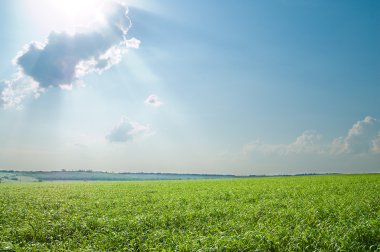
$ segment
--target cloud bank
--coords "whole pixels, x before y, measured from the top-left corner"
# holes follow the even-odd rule
[[[319,133],[315,131],[305,131],[289,143],[275,144],[266,143],[258,140],[247,143],[242,148],[237,154],[231,153],[222,153],[223,161],[232,165],[240,164],[245,169],[247,174],[279,174],[279,170],[283,174],[334,172],[352,173],[369,172],[380,172],[380,120],[373,117],[368,116],[353,124],[343,136],[331,139],[326,139]]]
[[[149,125],[144,125],[137,122],[131,121],[127,118],[123,117],[119,123],[106,135],[106,140],[111,143],[122,143],[130,141],[137,137],[142,137],[151,135],[153,133]]]
[[[257,140],[246,144],[243,148],[243,154],[246,155],[254,154],[283,156],[309,154],[330,156],[349,155],[373,155],[380,154],[380,120],[369,116],[357,122],[349,129],[347,135],[345,136],[333,139],[330,143],[322,143],[322,135],[314,131],[305,131],[292,142],[288,144],[268,144]]]
[[[38,42],[34,41],[28,44],[18,53],[13,62],[18,69],[17,76],[2,83],[6,86],[2,89],[1,99],[5,107],[15,107],[19,106],[24,98],[33,93],[39,93],[49,87],[59,87],[63,89],[70,89],[74,82],[80,78],[90,73],[96,73],[100,74],[121,61],[123,55],[127,52],[128,48],[139,48],[140,41],[134,38],[128,40],[126,36],[131,26],[131,22],[128,16],[128,8],[124,4],[117,2],[112,2],[105,6],[103,22],[98,24],[95,28],[73,33],[63,32],[51,32],[45,42]]]

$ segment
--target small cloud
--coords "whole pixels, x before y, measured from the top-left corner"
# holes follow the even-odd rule
[[[372,140],[372,142],[373,146],[371,150],[372,150],[372,152],[376,154],[380,154],[380,132],[376,139]]]
[[[72,84],[61,84],[63,85],[59,85],[59,86],[62,90],[71,91],[73,87]]]
[[[45,42],[38,42],[34,41],[28,44],[18,53],[13,62],[18,69],[19,74],[18,78],[14,78],[6,82],[1,95],[1,99],[5,107],[12,107],[19,106],[24,98],[29,95],[34,93],[36,89],[45,89],[49,87],[56,87],[66,90],[70,90],[73,84],[81,77],[90,73],[102,73],[121,61],[122,57],[128,50],[128,48],[138,48],[140,44],[139,40],[134,38],[130,39],[125,38],[131,26],[131,21],[127,15],[128,11],[127,6],[115,1],[110,3],[105,7],[103,23],[97,25],[94,29],[78,32],[71,33],[67,32],[51,32]],[[30,79],[37,84],[37,88],[32,85],[26,86],[25,82]]]
[[[130,120],[126,118],[122,118],[120,122],[106,135],[106,139],[110,142],[119,142],[119,143],[131,141],[135,138],[140,136],[144,137],[145,136],[149,136],[153,134],[152,130],[151,130],[149,125],[144,125],[137,122],[131,121]]]
[[[146,100],[144,102],[146,105],[151,106],[157,108],[163,105],[163,103],[159,98],[157,95],[151,95],[149,96],[148,96]]]
[[[132,48],[137,49],[140,47],[141,41],[135,38],[131,38],[133,39],[126,40],[125,43],[128,48]]]
[[[78,148],[80,149],[84,149],[87,148],[87,145],[79,143],[74,143],[73,145]]]

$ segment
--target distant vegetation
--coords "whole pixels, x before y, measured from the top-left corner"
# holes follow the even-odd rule
[[[234,178],[261,177],[267,177],[263,175],[237,176],[233,175],[211,174],[190,174],[168,173],[146,173],[142,172],[138,173],[131,173],[127,172],[123,173],[103,172],[99,171],[86,170],[66,171],[68,170],[54,171],[26,171],[4,170],[0,170],[0,180],[7,181],[11,178],[13,180],[17,180],[25,182],[40,181],[56,181],[67,180],[90,181],[130,181],[153,180],[177,180],[200,179],[211,179]],[[317,175],[321,175],[319,174],[297,174],[293,176]]]
[[[104,182],[0,183],[0,251],[120,251],[124,250],[131,251],[271,251],[380,251],[380,174],[375,174],[367,175],[337,175],[205,180],[120,182]]]
[[[0,182],[13,181],[17,181],[18,179],[18,178],[15,174],[1,173],[0,174]]]
[[[68,171],[64,170],[58,171],[22,171],[4,170],[0,170],[0,178],[3,178],[5,180],[10,178],[15,179],[22,177],[24,178],[24,181],[46,181],[69,180],[76,180],[89,181],[93,180],[98,181],[129,181],[152,180],[172,180],[195,179],[208,179],[231,178],[236,178],[239,176],[229,175],[220,175],[198,174],[187,174],[165,173],[119,173],[103,172],[87,170]]]

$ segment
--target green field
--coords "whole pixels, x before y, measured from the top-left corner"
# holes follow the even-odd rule
[[[157,251],[316,251],[380,251],[380,175],[376,174],[368,175],[335,175],[288,177],[206,180],[119,182],[64,182],[4,183],[0,184],[0,251],[42,251],[46,250],[73,251]]]

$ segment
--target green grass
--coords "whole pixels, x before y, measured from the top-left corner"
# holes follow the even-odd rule
[[[148,250],[185,251],[362,251],[380,251],[380,175],[342,175],[215,180],[119,182],[8,183],[0,184],[0,250],[31,251],[58,250],[81,251],[144,251]]]

